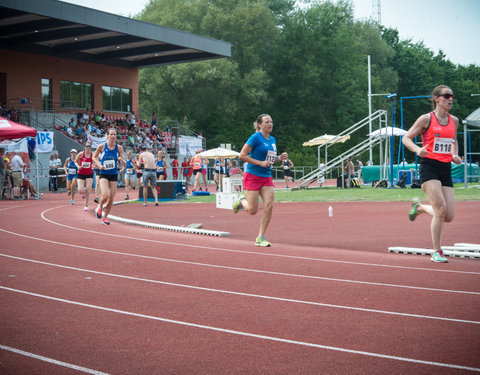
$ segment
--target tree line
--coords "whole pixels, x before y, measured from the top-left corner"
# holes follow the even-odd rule
[[[317,148],[303,147],[302,143],[319,135],[336,134],[368,116],[368,86],[367,55],[371,56],[372,93],[396,93],[398,97],[430,95],[435,85],[446,84],[452,88],[455,98],[452,114],[462,120],[480,106],[478,97],[472,97],[470,93],[480,93],[480,66],[474,65],[464,66],[455,64],[448,60],[443,52],[434,53],[421,42],[400,39],[398,30],[385,27],[373,21],[355,19],[351,0],[309,1],[279,0],[151,0],[137,18],[141,20],[232,43],[232,57],[228,58],[142,69],[139,73],[140,105],[141,116],[146,119],[155,111],[159,119],[176,120],[207,138],[208,148],[218,147],[219,143],[229,143],[238,151],[253,132],[253,122],[260,113],[269,113],[274,121],[274,131],[279,151],[287,151],[296,165],[313,165],[317,163]],[[405,128],[409,128],[420,114],[428,112],[431,108],[429,99],[405,100],[403,115]],[[389,111],[389,124],[391,117],[391,100],[376,95],[372,103],[373,110],[382,109]],[[368,134],[358,134],[346,143],[331,148],[332,156],[345,150],[363,139]],[[400,109],[397,100],[393,116],[396,126],[400,126]],[[472,145],[477,152],[480,148],[480,136],[472,136]],[[364,160],[369,159],[367,153],[359,157]],[[406,152],[407,159],[414,157]]]

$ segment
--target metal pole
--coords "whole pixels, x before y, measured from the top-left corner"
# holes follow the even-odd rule
[[[368,95],[369,115],[369,160],[373,162],[372,149],[372,135],[371,137],[372,129],[372,119],[371,121],[372,110],[371,95],[372,97],[371,82],[371,57],[372,56],[368,55]]]
[[[464,187],[466,190],[468,186],[467,181],[468,168],[467,163],[468,165],[467,150],[467,125],[465,119],[464,121],[464,161],[465,159],[464,168]]]

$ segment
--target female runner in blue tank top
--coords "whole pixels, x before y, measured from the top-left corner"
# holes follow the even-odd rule
[[[66,159],[64,167],[67,175],[66,178],[66,185],[69,197],[71,196],[70,204],[73,205],[74,203],[75,190],[76,186],[76,182],[78,170],[76,163],[75,165],[75,160],[77,156],[77,149],[72,149],[70,153],[72,155]]]
[[[116,144],[117,133],[114,128],[110,128],[107,132],[107,142],[98,147],[93,156],[93,160],[100,170],[100,181],[101,197],[99,205],[96,212],[98,218],[102,218],[103,205],[105,205],[103,224],[109,225],[108,215],[111,209],[117,189],[118,173],[118,160],[125,166],[124,151],[122,146]],[[103,157],[99,160],[99,156],[103,151]]]
[[[244,188],[246,192],[246,196],[239,199],[233,204],[233,212],[237,214],[240,209],[244,209],[248,214],[253,215],[257,213],[259,197],[262,197],[264,208],[258,235],[256,239],[255,246],[259,246],[266,247],[271,245],[264,236],[272,216],[274,197],[274,187],[271,172],[271,165],[275,162],[288,159],[288,154],[284,152],[278,158],[275,138],[270,135],[273,129],[273,122],[271,117],[266,114],[262,114],[257,119],[254,125],[256,132],[247,140],[240,153],[240,159],[248,163],[246,171],[244,174]]]

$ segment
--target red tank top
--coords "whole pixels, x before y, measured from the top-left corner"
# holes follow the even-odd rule
[[[80,168],[78,172],[78,174],[85,175],[89,175],[93,173],[93,168],[92,170],[93,164],[93,154],[91,153],[89,157],[86,157],[84,152],[79,162]]]
[[[430,112],[430,124],[426,130],[422,135],[422,142],[428,153],[425,157],[427,158],[436,160],[442,162],[452,162],[452,148],[455,141],[454,137],[455,133],[455,125],[452,116],[448,113],[448,123],[445,125],[440,124],[434,112]]]
[[[202,159],[200,157],[196,156],[193,159],[193,169],[196,170],[201,169],[202,161]]]

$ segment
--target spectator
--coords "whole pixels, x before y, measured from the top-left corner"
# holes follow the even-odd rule
[[[84,132],[81,126],[77,126],[76,130],[75,131],[75,138],[80,142],[82,141]]]
[[[75,134],[73,128],[71,126],[67,126],[66,131],[68,136],[72,138],[74,138]]]
[[[157,121],[157,117],[156,112],[153,112],[152,116],[151,125],[152,129],[154,127],[156,127]]]
[[[134,111],[132,111],[130,115],[128,121],[129,119],[129,124],[130,128],[131,128],[135,127],[136,123],[135,114],[134,116]]]
[[[172,169],[172,172],[173,180],[178,180],[178,175],[179,165],[177,156],[174,156],[174,158],[172,162],[171,161],[170,165]]]
[[[19,156],[19,151],[17,150],[11,161],[13,181],[14,183],[14,199],[20,199],[20,192],[23,180],[23,174],[25,165],[20,155]]]
[[[61,161],[58,156],[58,152],[56,152],[51,156],[49,164],[50,172],[49,170],[50,179],[49,190],[52,191],[57,191],[58,189],[57,184],[58,168],[62,165]]]
[[[38,193],[33,185],[30,181],[29,179],[23,179],[22,186],[25,189],[23,193],[23,199],[28,199],[27,190],[29,191],[31,196],[35,199],[40,199],[41,195],[42,196],[44,195],[42,193]]]
[[[3,199],[3,188],[5,183],[6,169],[6,161],[4,160],[5,150],[2,148],[0,148],[0,199]]]
[[[238,167],[238,163],[237,160],[232,160],[232,167],[230,170],[230,177],[235,177],[239,175],[240,175],[243,177],[244,174],[242,170]]]
[[[362,172],[363,164],[361,160],[357,159],[356,161],[358,166],[357,175],[358,180],[361,181],[362,176]]]

